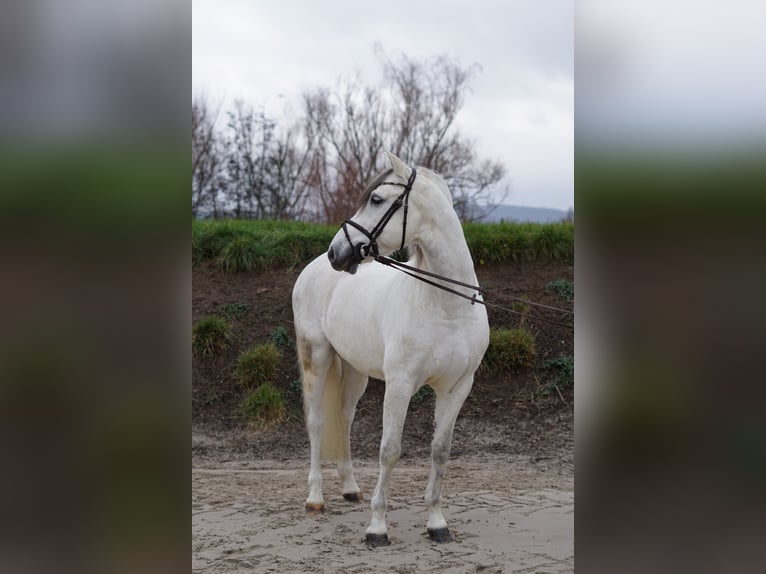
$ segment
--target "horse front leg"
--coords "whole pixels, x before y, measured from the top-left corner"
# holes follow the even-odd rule
[[[431,539],[437,542],[450,542],[452,538],[441,510],[441,500],[442,480],[450,454],[452,438],[455,422],[461,408],[473,384],[473,373],[471,376],[460,380],[450,391],[437,391],[435,409],[435,429],[432,444],[432,465],[425,495],[425,500],[428,512],[427,530]]]
[[[410,398],[412,394],[410,386],[398,384],[394,381],[387,381],[383,410],[383,431],[380,450],[380,468],[378,481],[371,500],[372,515],[366,534],[367,545],[371,548],[390,544],[387,532],[386,518],[387,500],[390,478],[393,470],[400,457],[402,433]]]

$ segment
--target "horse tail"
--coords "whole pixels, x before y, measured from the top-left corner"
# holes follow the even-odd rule
[[[339,460],[343,454],[343,449],[347,434],[345,419],[342,412],[343,406],[342,371],[340,358],[336,354],[327,373],[324,389],[323,401],[324,421],[322,429],[320,452],[321,458],[325,460]]]

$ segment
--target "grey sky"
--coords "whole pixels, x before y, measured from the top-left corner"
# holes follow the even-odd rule
[[[320,86],[333,86],[339,75],[350,76],[359,71],[365,83],[377,83],[381,71],[373,49],[376,42],[391,56],[403,53],[419,59],[446,53],[464,65],[479,63],[483,70],[472,80],[471,89],[457,123],[463,133],[476,139],[480,156],[499,159],[507,166],[511,190],[507,203],[565,209],[573,205],[573,17],[573,1],[516,1],[492,0],[425,2],[394,0],[385,3],[338,0],[323,1],[193,0],[193,92],[216,100],[241,98],[278,116],[286,103],[297,111],[302,91]]]
[[[700,2],[696,0],[621,0],[580,0],[577,9],[577,41],[578,87],[577,110],[578,141],[607,145],[612,150],[617,146],[633,146],[637,143],[673,147],[719,147],[725,143],[762,141],[766,130],[766,77],[763,73],[766,3],[749,0],[730,0],[726,2]]]

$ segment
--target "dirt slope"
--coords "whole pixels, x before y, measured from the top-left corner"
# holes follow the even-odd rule
[[[287,400],[290,417],[280,428],[250,433],[233,414],[243,392],[230,375],[238,353],[249,346],[266,341],[273,330],[281,326],[294,337],[290,294],[299,270],[284,269],[245,274],[225,274],[209,261],[193,269],[193,321],[214,312],[223,304],[241,302],[251,305],[246,316],[233,320],[234,344],[226,355],[212,362],[204,362],[195,358],[193,364],[193,420],[195,427],[209,433],[245,433],[246,439],[229,441],[256,458],[295,458],[296,452],[307,452],[307,440],[303,426],[298,370],[294,350],[284,354],[275,383]],[[552,373],[531,367],[509,376],[495,376],[481,369],[459,418],[453,454],[510,453],[534,452],[540,444],[567,449],[571,442],[572,392],[543,396],[539,391],[550,379]],[[555,306],[572,306],[544,286],[551,281],[563,278],[573,280],[573,266],[564,264],[529,263],[483,266],[476,269],[482,286],[502,292],[497,303],[511,306],[504,297],[516,296]],[[354,457],[375,458],[377,451],[384,384],[373,379],[360,403],[354,427]],[[428,398],[412,406],[407,420],[403,449],[405,457],[427,455],[432,425],[433,398]],[[527,323],[536,336],[538,365],[547,359],[563,355],[573,355],[572,331],[543,323]],[[514,326],[518,324],[518,316],[489,307],[490,326]],[[559,318],[555,312],[547,312],[546,317]]]

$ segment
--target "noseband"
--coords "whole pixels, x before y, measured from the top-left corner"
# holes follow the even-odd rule
[[[406,230],[408,206],[408,198],[416,177],[416,170],[413,168],[406,184],[395,182],[384,182],[379,185],[387,185],[399,186],[404,188],[402,192],[394,201],[371,231],[369,231],[357,223],[349,219],[345,220],[342,226],[346,239],[351,247],[354,259],[358,263],[368,256],[375,257],[379,255],[377,242],[377,238],[398,209],[404,205],[402,234],[400,250],[404,247]],[[368,244],[362,244],[354,246],[347,228],[349,224],[364,234],[369,240]]]

